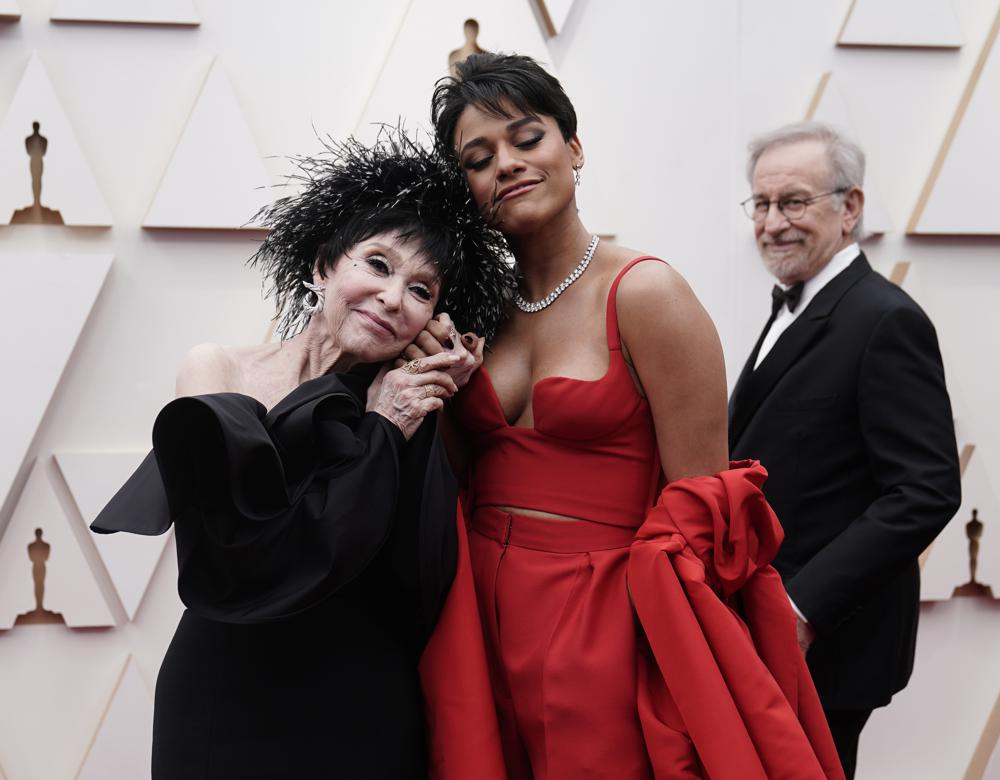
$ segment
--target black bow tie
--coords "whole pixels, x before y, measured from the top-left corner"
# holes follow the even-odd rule
[[[776,316],[782,304],[785,304],[790,312],[794,312],[801,298],[804,285],[802,281],[785,289],[776,284],[772,290],[772,317]]]

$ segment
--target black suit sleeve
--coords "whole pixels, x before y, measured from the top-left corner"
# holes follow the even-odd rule
[[[794,602],[820,633],[836,628],[886,580],[914,561],[957,511],[960,501],[960,477],[952,416],[936,334],[928,318],[915,306],[891,308],[874,327],[862,358],[858,386],[859,421],[870,470],[877,485],[878,497],[838,535],[787,582],[787,589]]]

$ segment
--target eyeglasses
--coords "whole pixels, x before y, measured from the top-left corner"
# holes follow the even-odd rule
[[[772,205],[776,206],[780,213],[789,220],[800,219],[804,214],[808,205],[821,198],[847,192],[850,188],[842,187],[831,191],[822,193],[806,198],[793,197],[785,198],[775,201],[751,197],[740,203],[748,218],[756,222],[762,222],[766,219]]]

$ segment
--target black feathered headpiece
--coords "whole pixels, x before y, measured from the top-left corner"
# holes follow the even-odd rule
[[[352,137],[344,141],[324,140],[325,151],[317,157],[292,157],[299,172],[289,177],[289,183],[303,186],[299,195],[282,198],[259,211],[252,222],[271,231],[249,262],[264,273],[267,294],[275,299],[278,332],[285,338],[295,334],[308,322],[301,303],[307,292],[301,282],[312,281],[314,267],[323,271],[353,246],[380,232],[397,230],[405,239],[418,240],[439,271],[443,291],[436,308],[449,313],[460,331],[473,331],[491,340],[504,315],[516,284],[503,235],[488,226],[475,205],[460,169],[437,149],[424,147],[399,128],[383,126],[374,144],[368,147]]]

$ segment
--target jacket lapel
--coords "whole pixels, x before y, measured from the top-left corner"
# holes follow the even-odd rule
[[[770,327],[774,320],[774,314],[767,321],[758,338],[737,380],[729,400],[728,409],[728,418],[731,431],[734,417],[734,411],[738,403],[748,378],[753,375],[753,368],[764,339]]]
[[[779,338],[757,369],[753,370],[751,361],[755,359],[757,350],[752,354],[735,388],[730,404],[730,445],[732,449],[760,406],[780,379],[804,352],[820,338],[826,327],[830,316],[841,299],[851,287],[872,270],[863,252],[846,269],[831,280],[812,300],[802,313]]]

